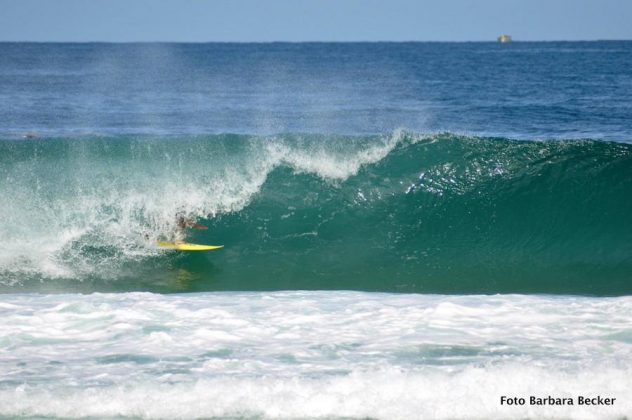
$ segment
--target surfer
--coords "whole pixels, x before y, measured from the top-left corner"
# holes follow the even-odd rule
[[[200,230],[205,230],[209,227],[196,223],[192,218],[187,217],[182,213],[178,213],[176,216],[176,223],[175,242],[183,242],[185,235],[185,229],[190,228]]]
[[[223,245],[212,245],[188,243],[185,241],[186,229],[191,228],[193,229],[204,230],[208,229],[208,227],[197,223],[193,218],[187,217],[183,211],[178,211],[175,216],[175,229],[171,240],[162,240],[158,238],[156,241],[157,247],[182,251],[210,251],[220,249],[224,247]]]

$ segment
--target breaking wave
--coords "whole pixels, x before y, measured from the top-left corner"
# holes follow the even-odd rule
[[[175,138],[139,136],[8,140],[0,142],[0,192],[4,198],[0,206],[0,291],[38,290],[47,291],[141,290],[164,291],[306,289],[345,289],[412,292],[468,293],[520,292],[613,295],[632,293],[632,225],[627,221],[632,211],[632,146],[598,140],[534,141],[473,137],[446,133],[426,135],[401,130],[386,136],[280,135],[267,137],[229,134]],[[225,250],[201,254],[182,254],[155,248],[155,239],[173,237],[178,212],[209,226],[209,231],[190,231],[189,242],[225,244]]]

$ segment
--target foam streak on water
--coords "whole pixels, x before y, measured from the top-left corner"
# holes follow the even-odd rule
[[[178,295],[160,295],[144,293],[73,295],[3,295],[0,300],[0,416],[118,417],[123,416],[194,418],[220,416],[278,418],[303,417],[452,418],[469,417],[490,418],[563,416],[578,417],[615,417],[631,415],[632,298],[594,298],[509,295],[485,296],[404,295],[354,292],[293,292],[264,293],[209,293]],[[500,395],[570,397],[599,395],[618,398],[612,407],[499,406]]]

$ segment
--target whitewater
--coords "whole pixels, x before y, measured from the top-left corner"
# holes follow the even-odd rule
[[[188,418],[212,417],[233,418],[426,418],[625,417],[632,409],[632,392],[629,386],[632,333],[632,301],[629,297],[600,299],[578,297],[401,295],[376,293],[287,291],[283,292],[206,293],[191,295],[161,295],[148,293],[73,295],[10,295],[0,303],[0,410],[5,416]],[[499,406],[501,396],[531,397],[613,396],[618,402],[611,406]]]

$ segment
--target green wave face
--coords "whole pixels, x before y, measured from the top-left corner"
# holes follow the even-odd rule
[[[165,291],[310,289],[344,289],[436,293],[563,293],[611,295],[632,294],[632,151],[631,145],[588,140],[528,142],[496,138],[475,138],[450,134],[428,135],[398,131],[390,136],[354,137],[303,135],[265,137],[226,135],[179,138],[113,138],[49,139],[0,142],[1,197],[0,213],[0,290],[5,292],[138,290]],[[222,250],[203,253],[185,253],[156,249],[155,240],[173,236],[179,211],[209,226],[209,231],[188,231],[188,242],[226,245]]]

